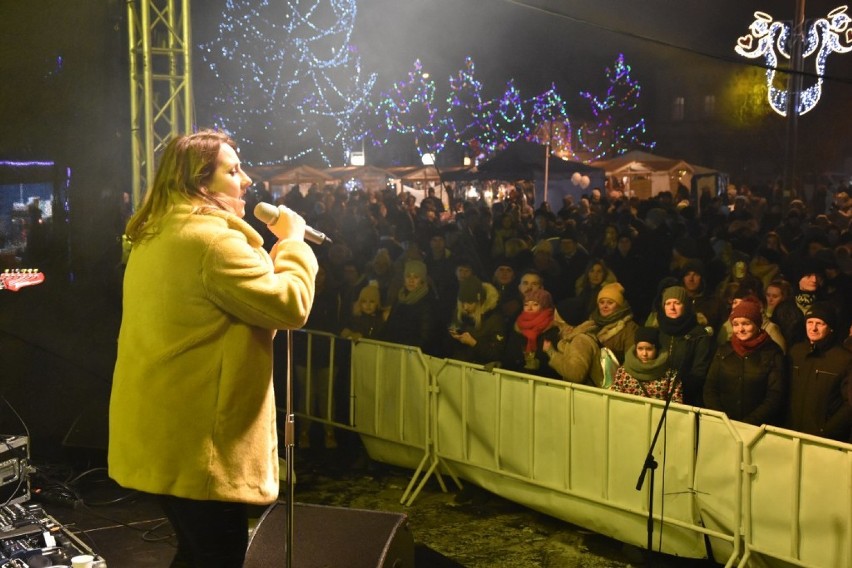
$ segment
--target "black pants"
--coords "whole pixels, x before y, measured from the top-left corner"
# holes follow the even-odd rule
[[[165,514],[174,528],[178,542],[178,551],[170,567],[217,568],[242,568],[248,542],[248,506],[242,503],[211,501],[201,501],[162,495],[158,497]]]

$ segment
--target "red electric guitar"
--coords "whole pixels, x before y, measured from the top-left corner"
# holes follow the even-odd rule
[[[45,278],[44,274],[37,269],[15,269],[13,270],[7,269],[0,274],[0,290],[4,290],[18,291],[24,287],[36,285],[43,283]]]

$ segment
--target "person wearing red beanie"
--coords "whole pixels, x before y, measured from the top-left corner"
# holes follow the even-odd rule
[[[729,317],[733,329],[730,341],[719,347],[711,363],[704,387],[704,404],[708,408],[725,412],[730,419],[755,425],[768,424],[779,424],[782,419],[786,392],[785,365],[783,352],[762,327],[763,320],[761,303],[751,297],[745,297],[733,308]]]

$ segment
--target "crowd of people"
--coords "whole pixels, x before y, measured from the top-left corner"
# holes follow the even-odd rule
[[[530,188],[519,184],[502,201],[440,200],[432,187],[419,203],[410,193],[349,191],[339,186],[289,192],[279,200],[333,239],[334,244],[315,247],[320,264],[315,304],[306,327],[354,340],[368,338],[416,346],[428,354],[718,410],[741,422],[780,426],[831,439],[852,442],[852,285],[852,240],[850,236],[852,201],[844,188],[814,192],[813,199],[790,199],[776,191],[730,186],[718,195],[663,192],[646,201],[597,187],[576,201],[567,196],[560,210],[533,204]],[[257,189],[255,199],[271,202],[271,195]]]

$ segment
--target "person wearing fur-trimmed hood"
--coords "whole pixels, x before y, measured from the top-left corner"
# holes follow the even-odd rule
[[[505,341],[504,319],[496,309],[500,295],[494,286],[481,280],[475,276],[471,276],[461,282],[458,294],[456,310],[448,332],[448,356],[453,359],[484,364],[500,360],[502,355]]]

